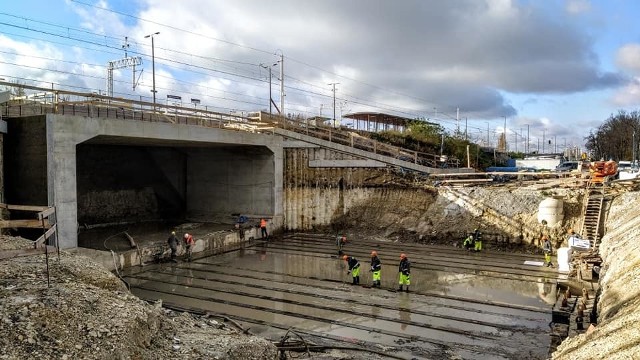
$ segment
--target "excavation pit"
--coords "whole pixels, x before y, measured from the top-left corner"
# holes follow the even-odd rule
[[[151,301],[160,299],[169,306],[226,315],[237,320],[252,332],[276,341],[290,328],[312,343],[345,343],[389,351],[396,356],[438,358],[457,356],[467,359],[511,359],[516,358],[543,359],[547,357],[550,343],[549,326],[558,276],[554,269],[525,265],[525,261],[539,261],[535,256],[491,252],[471,253],[452,247],[360,241],[348,244],[344,251],[359,259],[361,264],[360,286],[351,285],[345,262],[338,256],[333,237],[307,234],[293,234],[272,242],[256,242],[240,250],[214,256],[202,257],[192,262],[165,263],[127,269],[125,278],[134,294]],[[412,263],[411,292],[396,292],[400,251],[406,253]],[[383,264],[381,289],[370,288],[369,255],[375,248]]]

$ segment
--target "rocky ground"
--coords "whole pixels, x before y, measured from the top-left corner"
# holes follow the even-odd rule
[[[244,335],[235,327],[218,318],[191,315],[162,308],[160,304],[149,304],[132,295],[118,278],[89,259],[65,252],[61,252],[59,261],[55,254],[49,256],[49,270],[51,286],[47,286],[45,255],[16,258],[0,262],[0,359],[247,359],[272,359],[276,357],[276,348],[265,339]],[[0,236],[0,249],[29,248],[30,242],[20,238]]]

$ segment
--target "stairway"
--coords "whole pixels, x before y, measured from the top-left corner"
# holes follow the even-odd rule
[[[604,185],[600,187],[592,187],[588,189],[585,209],[584,212],[581,234],[582,238],[590,240],[592,249],[597,251],[599,247],[602,234],[601,233],[602,212],[605,195],[605,190]]]

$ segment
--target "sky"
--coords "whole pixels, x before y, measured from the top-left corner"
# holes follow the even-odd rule
[[[640,2],[632,0],[350,0],[299,1],[295,0],[180,0],[24,0],[6,2],[0,12],[0,78],[14,82],[86,92],[106,92],[107,62],[126,57],[141,57],[143,65],[136,67],[135,80],[131,68],[114,69],[114,95],[151,101],[154,75],[158,102],[167,102],[167,95],[179,95],[186,106],[195,98],[209,110],[240,114],[269,109],[269,68],[273,102],[280,108],[281,69],[284,69],[284,105],[286,114],[333,117],[333,86],[335,82],[336,116],[363,111],[382,112],[410,118],[422,118],[439,123],[449,131],[466,132],[472,141],[495,144],[506,128],[509,150],[524,150],[528,132],[530,151],[545,143],[545,153],[584,144],[584,137],[619,110],[630,111],[640,109]],[[160,32],[153,36],[153,62],[151,39],[144,36]]]

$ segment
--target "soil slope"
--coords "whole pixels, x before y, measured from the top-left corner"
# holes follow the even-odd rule
[[[600,250],[604,263],[602,270],[600,283],[602,291],[598,305],[598,325],[590,332],[565,340],[554,354],[553,359],[569,359],[573,360],[586,359],[636,359],[640,358],[640,295],[640,225],[640,211],[637,206],[640,199],[640,191],[619,195],[613,202],[607,220],[606,234],[603,238]]]
[[[50,255],[49,262],[51,287],[47,286],[45,255],[41,255],[0,261],[0,359],[194,359],[198,358],[217,359],[255,359],[276,358],[276,348],[262,338],[245,336],[234,328],[222,323],[221,319],[196,316],[163,309],[159,304],[151,305],[132,295],[118,278],[87,258],[62,251],[59,262],[55,255]],[[0,249],[28,248],[31,243],[23,239],[0,236]]]

